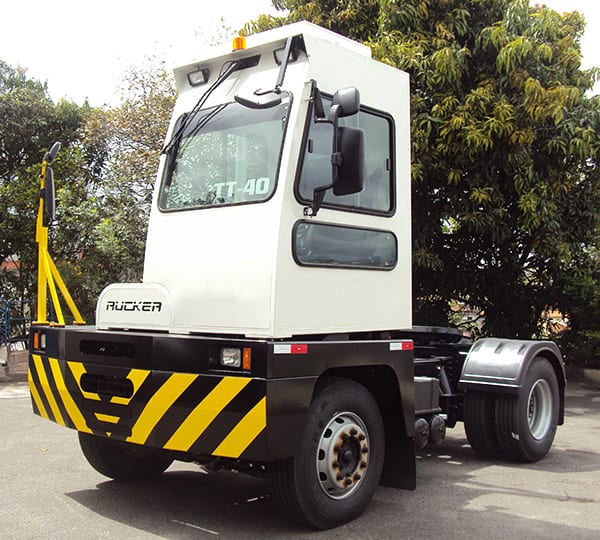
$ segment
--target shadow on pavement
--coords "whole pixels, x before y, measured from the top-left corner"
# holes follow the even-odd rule
[[[261,538],[270,532],[276,536],[307,532],[282,517],[270,499],[268,481],[230,472],[215,472],[207,473],[192,470],[188,471],[168,471],[157,480],[134,484],[127,484],[111,481],[100,483],[94,488],[65,494],[80,504],[109,519],[119,521],[133,527],[169,538],[189,538],[209,535],[229,535],[238,538]]]

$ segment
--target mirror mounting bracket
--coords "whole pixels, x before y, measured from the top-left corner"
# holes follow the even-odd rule
[[[320,208],[321,208],[326,192],[333,187],[333,183],[321,186],[315,188],[313,192],[313,201],[311,205],[304,208],[303,212],[304,216],[312,217],[316,217]]]

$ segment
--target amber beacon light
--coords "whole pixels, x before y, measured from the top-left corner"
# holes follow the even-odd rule
[[[232,47],[232,51],[246,50],[246,38],[243,36],[237,36],[233,38]]]

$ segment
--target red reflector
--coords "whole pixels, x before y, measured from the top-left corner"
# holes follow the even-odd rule
[[[412,341],[408,341],[406,342],[402,342],[402,350],[414,350],[414,344]]]
[[[292,344],[290,353],[293,354],[307,354],[308,352],[308,345],[306,344]]]

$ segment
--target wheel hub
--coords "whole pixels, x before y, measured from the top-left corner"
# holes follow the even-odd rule
[[[368,468],[369,439],[367,430],[362,420],[355,413],[343,412],[335,415],[323,430],[318,445],[316,462],[317,472],[321,488],[330,497],[334,499],[341,499],[346,497],[355,490],[362,480]]]
[[[528,424],[531,435],[537,440],[543,439],[552,425],[552,391],[548,382],[544,379],[539,379],[534,383],[529,394],[527,415],[528,413]]]

